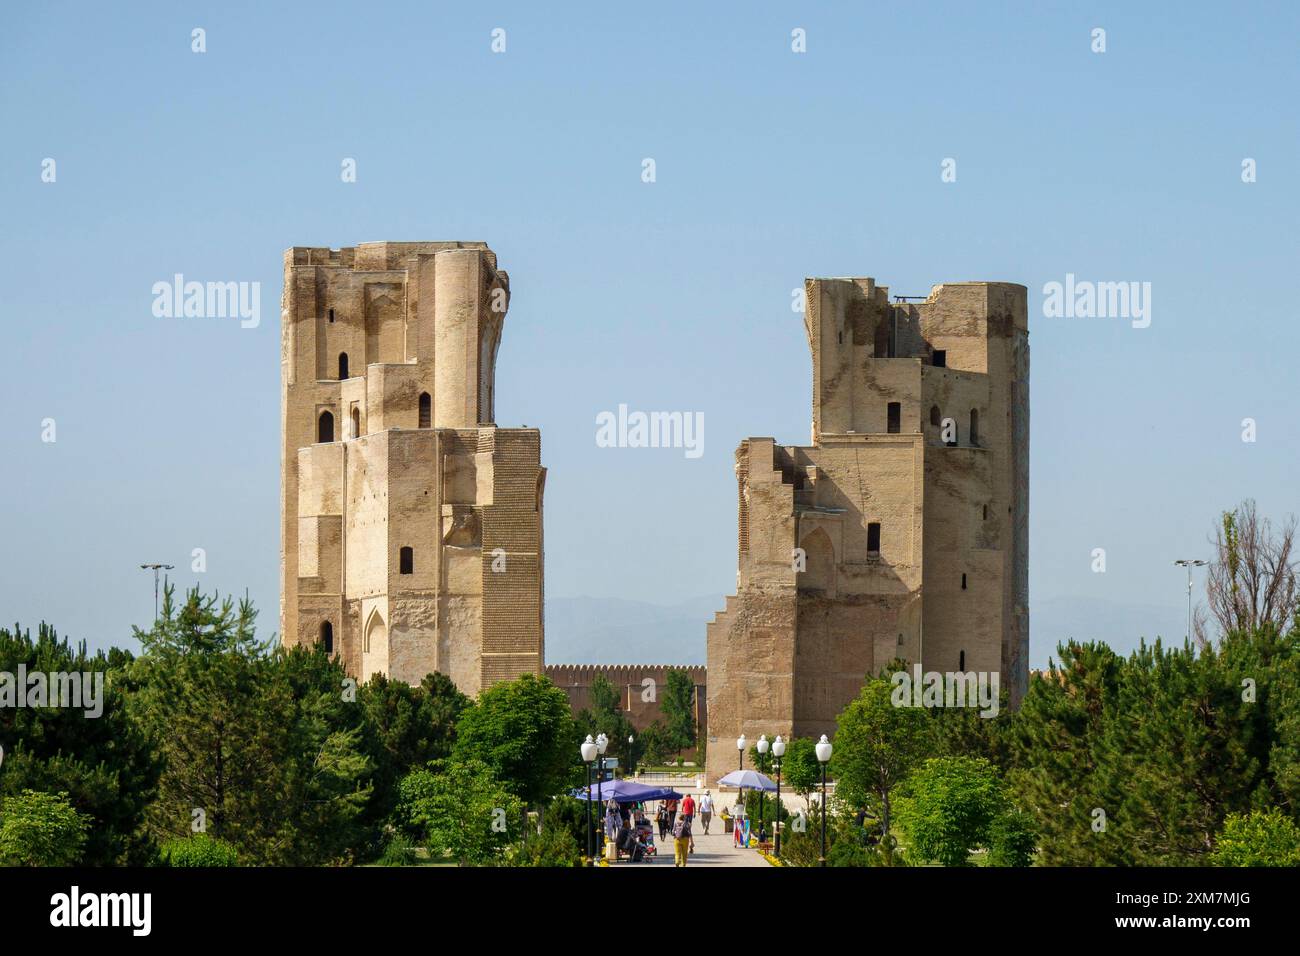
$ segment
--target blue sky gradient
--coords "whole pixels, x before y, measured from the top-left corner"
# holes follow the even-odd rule
[[[1216,514],[1248,496],[1275,518],[1295,510],[1300,408],[1294,381],[1300,334],[1295,293],[1300,146],[1294,98],[1300,82],[1296,4],[435,4],[224,3],[8,4],[0,15],[0,272],[5,342],[0,615],[30,625],[43,618],[93,646],[122,643],[152,616],[152,582],[138,564],[166,560],[179,582],[252,595],[270,632],[278,619],[279,307],[283,249],[385,240],[487,240],[511,275],[513,295],[498,364],[497,421],[541,427],[547,476],[547,594],[673,603],[735,590],[735,446],[751,434],[808,442],[812,371],[801,319],[789,306],[805,275],[871,275],[897,294],[925,295],[939,281],[1007,280],[1029,287],[1032,360],[1031,655],[1038,665],[1059,636],[1034,630],[1033,604],[1065,598],[1183,608],[1182,556],[1204,556]],[[261,282],[261,327],[242,330],[235,319],[156,319],[150,287],[180,271],[190,280]],[[1152,282],[1152,323],[1042,317],[1042,286],[1070,273],[1084,280]],[[704,412],[705,453],[596,447],[595,415],[618,407]],[[194,547],[207,550],[207,573],[189,572]],[[1107,573],[1090,571],[1094,547],[1107,548]],[[192,28],[206,29],[207,53],[191,53]],[[807,53],[790,52],[793,28],[807,30]],[[356,158],[357,183],[341,183],[340,163]],[[940,163],[957,159],[957,182],[941,183]],[[1258,441],[1240,440],[1244,417],[1258,420]],[[1245,157],[1258,161],[1258,182],[1240,181]],[[641,182],[642,158],[656,159],[657,182]],[[40,441],[44,418],[57,420],[57,443]],[[1091,52],[1092,28],[1106,29],[1106,53]],[[43,158],[57,160],[57,182],[41,182]],[[506,53],[489,49],[495,27],[506,29]]]

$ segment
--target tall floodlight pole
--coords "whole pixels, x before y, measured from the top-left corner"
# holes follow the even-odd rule
[[[142,564],[139,568],[153,571],[154,577],[155,605],[155,621],[158,617],[159,579],[159,574],[160,570],[172,570],[174,566],[167,564],[153,563],[155,564]]]
[[[1192,572],[1193,568],[1206,566],[1208,562],[1198,559],[1179,559],[1174,562],[1175,565],[1185,567],[1187,571],[1187,595],[1188,605],[1187,628],[1187,641],[1191,640],[1192,614],[1192,593],[1193,589]]]

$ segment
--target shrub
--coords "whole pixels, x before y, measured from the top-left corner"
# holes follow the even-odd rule
[[[1287,867],[1300,866],[1300,830],[1292,819],[1279,810],[1275,809],[1265,812],[1256,810],[1248,814],[1232,814],[1227,817],[1217,839],[1211,861],[1215,866],[1236,867]]]
[[[537,867],[574,868],[582,866],[582,854],[575,839],[566,827],[544,829],[540,834],[529,835],[525,841],[512,847],[508,852],[504,861],[505,865],[517,867]]]
[[[1030,816],[1022,811],[1013,808],[995,819],[990,827],[988,865],[998,867],[1023,867],[1032,866],[1036,847],[1037,831]]]
[[[171,840],[164,843],[159,852],[165,866],[202,868],[209,867],[234,867],[238,865],[238,852],[232,844],[204,833],[197,833],[188,838]]]
[[[394,833],[385,845],[377,864],[383,866],[401,867],[414,865],[416,858],[416,850],[401,833]]]
[[[15,866],[70,866],[80,862],[91,819],[73,808],[66,793],[53,794],[24,790],[18,794],[5,797],[0,806],[0,865]]]

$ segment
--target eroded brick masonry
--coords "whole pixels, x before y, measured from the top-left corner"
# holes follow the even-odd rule
[[[363,679],[377,672],[414,684],[437,669],[470,695],[497,681],[543,671],[543,486],[538,429],[495,427],[494,415],[495,364],[509,297],[509,279],[486,244],[471,242],[377,242],[339,249],[295,247],[285,252],[282,310],[282,552],[281,633],[287,645],[321,642],[341,657],[349,672]]]
[[[805,322],[813,363],[812,437],[809,446],[782,446],[770,438],[748,438],[736,450],[739,525],[737,590],[707,628],[708,770],[710,781],[736,766],[735,737],[833,735],[836,715],[856,696],[866,676],[901,658],[935,671],[996,671],[1015,705],[1026,688],[1028,673],[1028,546],[1029,360],[1026,288],[1011,283],[969,282],[938,285],[924,302],[890,302],[888,291],[869,278],[807,279]]]

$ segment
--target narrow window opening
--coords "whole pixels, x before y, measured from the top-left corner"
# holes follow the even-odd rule
[[[333,631],[331,622],[325,621],[321,623],[320,632],[320,642],[327,655],[333,653]]]
[[[334,417],[330,411],[324,411],[319,418],[318,429],[318,442],[323,443],[330,443],[334,441]]]
[[[961,649],[959,657],[959,666],[958,671],[964,673],[965,671],[965,651]]]
[[[876,554],[880,553],[881,524],[874,522],[868,524],[868,541],[867,548],[870,553]]]
[[[941,427],[941,413],[938,405],[933,405],[930,410],[930,422],[933,427]]]
[[[418,424],[418,428],[427,428],[431,427],[431,400],[430,395],[426,392],[422,392],[419,397]]]
[[[961,579],[961,586],[962,590],[967,590],[967,575],[963,572]]]
[[[413,548],[408,546],[400,548],[399,557],[399,570],[400,574],[407,575],[413,573]]]
[[[946,367],[946,350],[934,350],[933,355],[933,365],[936,367]]]
[[[979,417],[977,409],[971,409],[970,413],[969,436],[970,444],[974,446],[979,444],[979,427],[978,425]]]
[[[887,433],[899,433],[901,429],[901,403],[895,402],[890,402],[887,408]]]
[[[335,314],[334,309],[330,308],[328,312],[328,322],[332,324],[335,322]]]
[[[349,377],[349,366],[347,353],[344,352],[339,354],[338,363],[338,378],[343,381]]]
[[[988,506],[986,503],[983,507],[982,515],[982,519],[986,521],[988,520]]]
[[[351,433],[350,437],[355,438],[360,437],[360,417],[359,408],[354,406],[351,411]]]

